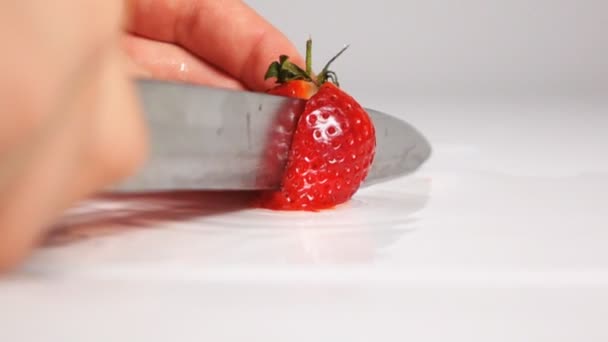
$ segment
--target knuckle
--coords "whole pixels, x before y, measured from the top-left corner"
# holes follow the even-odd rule
[[[121,122],[110,123],[105,127],[101,131],[94,148],[95,150],[94,154],[101,173],[103,183],[114,183],[130,176],[142,165],[146,157],[147,149],[145,136],[142,125],[139,121],[139,112],[134,110],[127,112],[122,112],[114,117]]]
[[[114,183],[130,176],[140,167],[145,158],[145,147],[143,143],[143,137],[136,133],[136,129],[132,129],[129,135],[121,134],[111,136],[101,137],[99,142],[96,145],[96,150],[95,154],[99,168],[102,174],[101,176],[104,183]],[[123,130],[129,130],[126,126]]]

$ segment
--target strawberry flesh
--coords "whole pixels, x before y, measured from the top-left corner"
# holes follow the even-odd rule
[[[281,84],[269,90],[268,93],[275,95],[298,98],[306,100],[310,98],[318,91],[318,87],[313,83],[309,81],[299,80],[294,80],[287,83]]]

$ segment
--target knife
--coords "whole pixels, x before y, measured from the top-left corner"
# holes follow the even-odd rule
[[[279,187],[289,148],[291,131],[306,102],[302,100],[255,92],[231,90],[185,83],[154,80],[137,80],[136,84],[150,136],[150,151],[146,162],[137,173],[113,189],[119,192],[139,192],[181,190],[251,190],[274,189]],[[427,140],[411,125],[390,115],[366,108],[375,126],[377,143],[376,154],[368,177],[362,186],[366,186],[405,175],[418,169],[431,155],[431,147]]]

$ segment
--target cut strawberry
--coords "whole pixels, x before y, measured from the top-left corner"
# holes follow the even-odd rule
[[[278,85],[268,91],[272,94],[298,98],[307,99],[304,110],[298,119],[281,184],[281,188],[277,191],[263,192],[259,202],[262,207],[277,210],[317,210],[330,208],[348,201],[356,192],[367,176],[373,161],[376,143],[374,126],[369,116],[360,104],[352,97],[340,89],[336,74],[328,69],[330,65],[346,48],[330,60],[318,76],[313,76],[311,68],[311,41],[307,41],[306,71],[288,61],[288,56],[281,56],[279,60],[270,65],[265,78],[276,77]]]

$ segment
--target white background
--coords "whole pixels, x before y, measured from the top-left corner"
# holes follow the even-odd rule
[[[343,80],[344,86],[359,98],[367,99],[371,92],[401,97],[406,96],[444,94],[490,95],[513,94],[527,95],[541,93],[568,95],[608,89],[608,2],[601,0],[424,0],[379,0],[369,1],[319,0],[299,1],[249,0],[248,3],[290,37],[303,51],[305,41],[310,34],[315,42],[315,66],[320,69],[326,60],[346,44],[351,44],[350,50],[337,61],[335,68]]]

